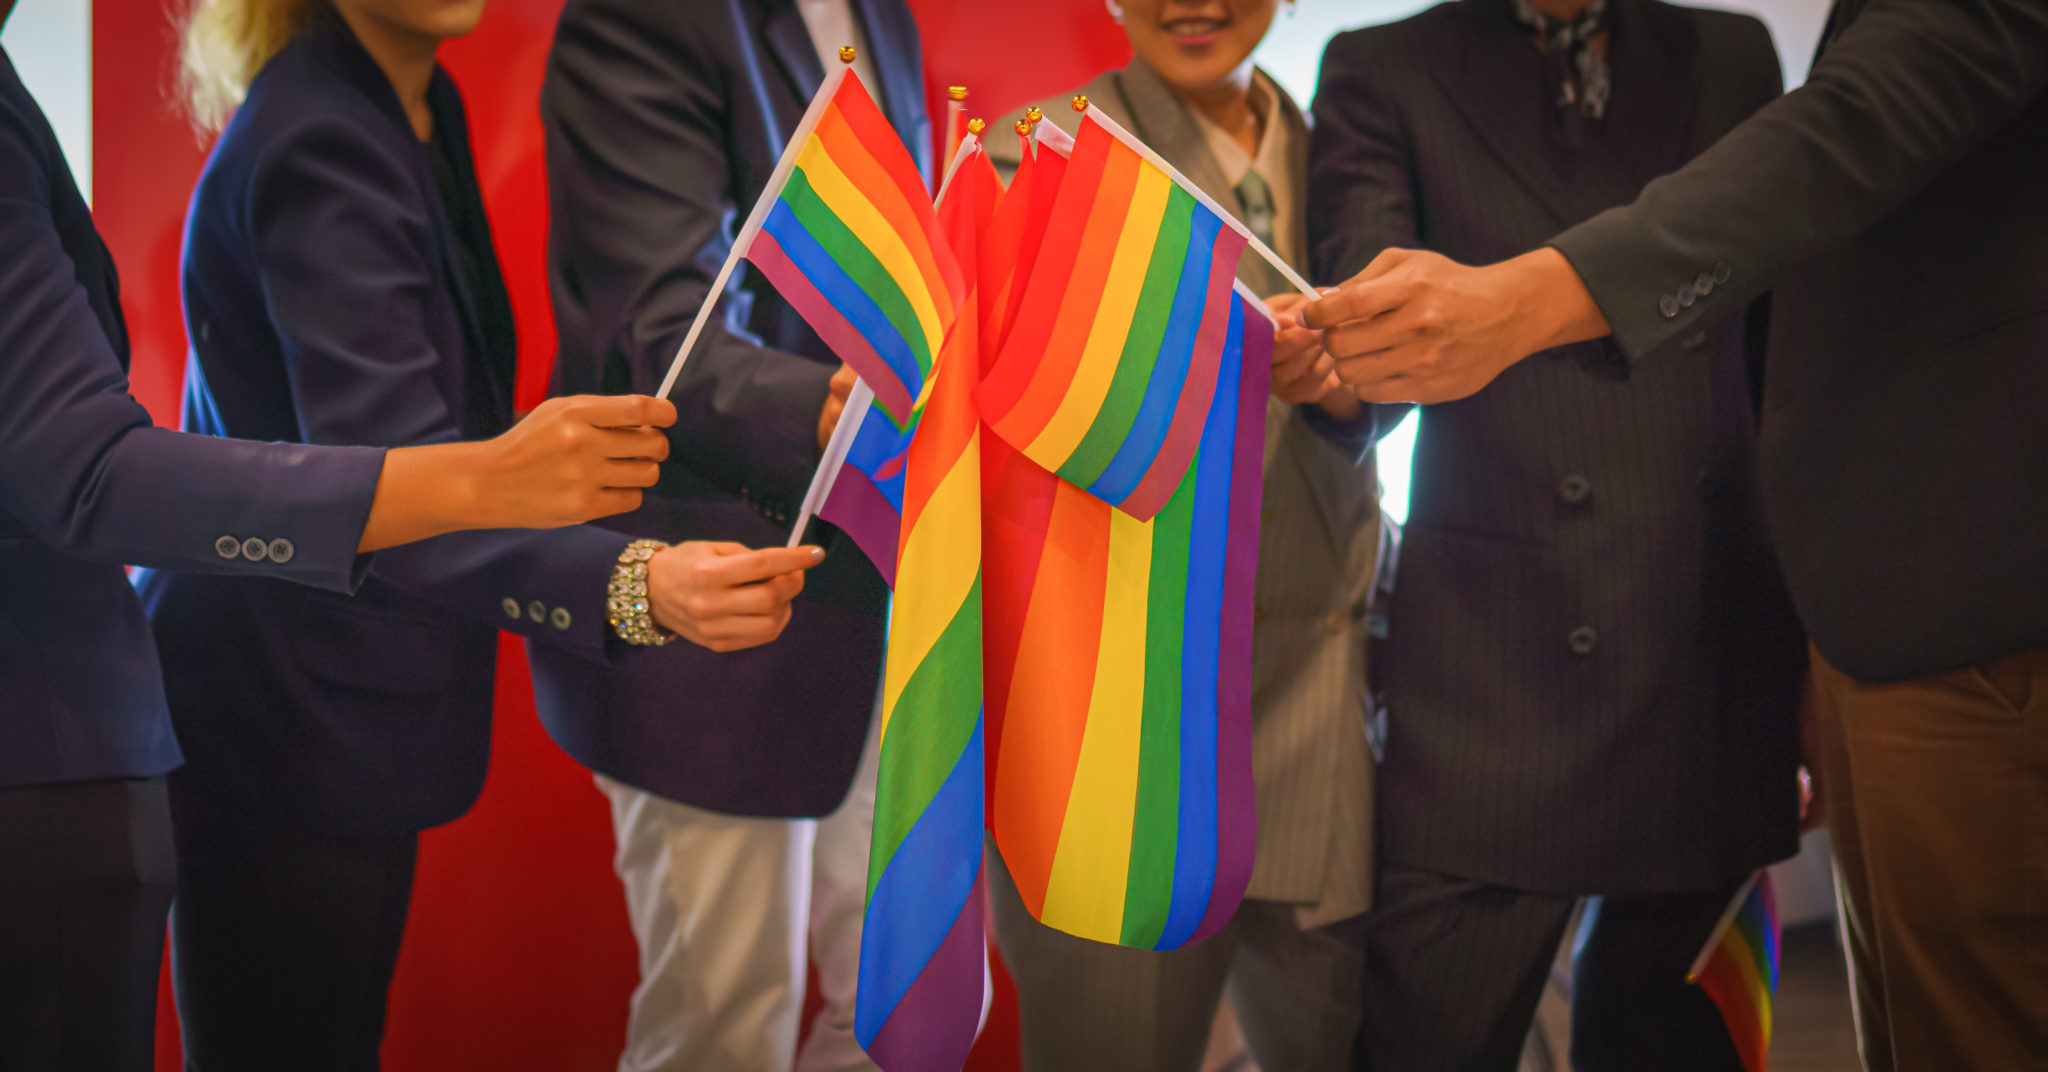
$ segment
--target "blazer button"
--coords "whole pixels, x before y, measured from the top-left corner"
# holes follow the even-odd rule
[[[1681,308],[1678,300],[1674,295],[1666,294],[1659,299],[1658,308],[1661,315],[1667,319],[1676,318]]]
[[[501,606],[505,614],[511,619],[515,621],[520,618],[521,612],[520,605],[517,600],[507,596],[502,601]]]
[[[295,555],[295,546],[289,539],[280,538],[269,541],[267,551],[272,562],[281,565],[290,562]]]
[[[572,623],[571,613],[565,608],[557,607],[550,612],[550,624],[559,631],[565,631],[569,629]]]
[[[267,558],[268,546],[264,540],[256,537],[250,537],[243,541],[241,549],[242,556],[253,562],[262,562]]]
[[[216,541],[214,546],[217,554],[224,559],[233,560],[240,557],[242,544],[240,540],[230,535],[222,535]]]
[[[1568,642],[1573,653],[1582,657],[1590,656],[1598,648],[1599,640],[1597,632],[1591,626],[1579,626],[1568,635]]]
[[[1572,474],[1564,478],[1559,485],[1559,496],[1566,504],[1577,505],[1584,503],[1590,495],[1590,481],[1582,475]]]
[[[528,615],[533,623],[543,623],[547,616],[547,607],[543,602],[536,600],[529,603],[527,607]]]

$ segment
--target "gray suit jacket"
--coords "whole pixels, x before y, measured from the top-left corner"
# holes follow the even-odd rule
[[[1376,476],[1370,464],[1356,465],[1307,426],[1299,408],[1269,399],[1265,484],[1255,605],[1253,720],[1258,845],[1248,897],[1296,903],[1302,926],[1316,926],[1361,913],[1370,903],[1372,760],[1362,726],[1366,692],[1364,618],[1381,545]],[[1243,213],[1198,124],[1155,72],[1136,59],[1128,68],[1104,74],[1078,90],[1153,148],[1220,204]],[[1298,176],[1306,174],[1307,126],[1299,109],[1280,92],[1284,129]],[[1238,277],[1261,295],[1285,293],[1292,288],[1276,271],[1254,256],[1243,258]],[[1077,125],[1066,93],[1039,106],[1070,134]],[[990,136],[991,156],[1014,163],[1018,146],[1014,136]],[[1306,235],[1298,232],[1280,246],[1306,249]]]

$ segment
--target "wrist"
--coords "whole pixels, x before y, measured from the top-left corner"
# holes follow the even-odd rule
[[[1570,261],[1555,248],[1546,246],[1504,262],[1500,267],[1512,273],[1512,285],[1519,322],[1527,326],[1526,354],[1604,336],[1612,331]]]
[[[621,640],[636,646],[660,646],[669,643],[677,635],[654,620],[648,587],[651,562],[659,552],[668,548],[669,544],[649,539],[638,539],[630,543],[620,554],[607,588],[607,618],[612,629]]]

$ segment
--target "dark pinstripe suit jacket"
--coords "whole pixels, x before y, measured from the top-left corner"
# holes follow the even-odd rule
[[[1615,352],[1590,343],[1525,360],[1474,397],[1423,412],[1400,572],[1374,674],[1383,702],[1378,816],[1382,859],[1520,888],[1566,893],[1707,889],[1795,850],[1796,704],[1804,649],[1760,521],[1754,476],[1756,311],[1684,338],[1624,376]],[[1467,264],[1498,261],[1635,194],[1652,177],[1679,166],[1780,91],[1779,66],[1766,30],[1752,18],[1640,0],[1612,0],[1613,102],[1582,150],[1566,150],[1552,134],[1554,92],[1532,40],[1501,0],[1461,0],[1398,23],[1341,35],[1327,49],[1316,99],[1309,214],[1317,279],[1348,278],[1388,246],[1434,249]],[[1383,406],[1372,421],[1382,433],[1402,412]]]

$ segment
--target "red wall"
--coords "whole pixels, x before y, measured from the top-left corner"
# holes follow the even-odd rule
[[[596,1072],[614,1067],[635,974],[635,956],[618,885],[611,873],[607,810],[585,771],[553,746],[535,718],[523,651],[508,639],[501,647],[494,763],[482,800],[467,817],[425,835],[412,917],[392,997],[384,1061],[392,1072],[485,1068],[510,1072]],[[94,21],[94,215],[123,272],[123,300],[134,344],[133,391],[164,423],[176,422],[186,343],[178,301],[177,262],[186,201],[203,159],[203,145],[168,105],[175,39],[162,0],[95,0]],[[529,407],[543,396],[552,356],[553,330],[543,271],[546,206],[537,97],[546,47],[561,0],[494,0],[479,31],[446,49],[443,57],[466,94],[481,177],[520,330],[519,402]],[[1025,26],[1012,5],[911,0],[925,33],[936,117],[944,85],[966,82],[974,92],[970,113],[993,117],[1121,63],[1129,50],[1097,0],[1041,0]],[[998,1001],[968,1068],[983,1072],[1016,1068],[1014,992],[998,969]],[[160,1021],[159,1070],[174,1072],[180,1064],[167,979]],[[1028,40],[1063,42],[1058,48],[1018,47]]]

